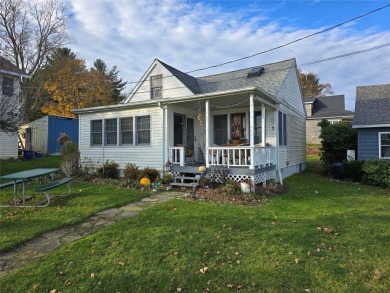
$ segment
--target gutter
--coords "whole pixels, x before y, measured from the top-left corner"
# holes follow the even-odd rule
[[[189,101],[195,101],[204,100],[229,96],[239,94],[256,92],[260,96],[263,101],[270,100],[270,102],[278,103],[279,102],[269,94],[261,89],[257,87],[250,87],[246,88],[234,90],[221,91],[203,94],[174,98],[165,98],[156,100],[152,100],[142,101],[137,102],[104,106],[95,107],[80,109],[72,109],[71,112],[75,114],[81,114],[90,113],[103,112],[111,110],[120,110],[130,108],[142,108],[146,106],[158,106],[172,104]]]
[[[390,124],[374,124],[370,125],[353,125],[352,128],[379,128],[390,127]]]

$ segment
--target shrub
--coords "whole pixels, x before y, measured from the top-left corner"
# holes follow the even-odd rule
[[[223,188],[225,192],[229,195],[233,195],[241,192],[241,188],[240,183],[237,182],[233,180],[227,180],[225,186]]]
[[[333,163],[345,161],[347,158],[347,150],[357,150],[357,130],[352,128],[352,123],[342,122],[331,124],[327,120],[323,120],[317,124],[321,127],[321,132],[320,136],[321,142],[321,162],[329,168]]]
[[[102,165],[104,166],[97,169],[97,173],[100,177],[104,178],[108,178],[117,179],[119,178],[119,168],[118,170],[119,164],[113,161],[109,162],[108,160]]]
[[[168,184],[173,182],[173,175],[170,173],[166,174],[162,179],[162,183],[164,184]]]
[[[374,185],[386,188],[390,188],[390,163],[382,159],[372,159],[365,161],[362,167],[364,173],[363,178],[363,182],[367,184]]]
[[[154,168],[147,167],[140,171],[139,177],[138,175],[138,180],[145,177],[149,178],[151,182],[153,182],[158,178],[160,174],[158,170]]]
[[[139,167],[134,164],[130,163],[128,164],[127,164],[124,170],[124,179],[133,179],[138,180],[139,178],[140,172]]]
[[[78,169],[79,163],[79,155],[78,146],[69,139],[69,140],[64,142],[61,151],[62,156],[63,155],[64,159],[60,165],[61,169],[66,176],[70,177],[74,171]]]
[[[347,179],[351,179],[353,181],[358,182],[362,181],[363,176],[363,172],[362,167],[363,167],[364,161],[354,160],[356,161],[352,161],[346,162],[344,163],[341,169],[342,176]]]

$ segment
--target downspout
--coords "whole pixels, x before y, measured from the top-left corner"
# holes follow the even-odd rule
[[[159,102],[158,105],[161,108],[162,112],[162,138],[161,157],[162,175],[164,175],[165,171],[165,156],[166,140],[165,136],[166,118],[166,107],[162,106],[161,102]]]
[[[275,124],[276,124],[275,128],[276,140],[276,153],[277,151],[276,158],[277,156],[276,160],[277,170],[281,186],[282,184],[283,186],[283,181],[280,169],[279,154],[279,107],[277,107],[277,108],[274,115],[276,115]]]

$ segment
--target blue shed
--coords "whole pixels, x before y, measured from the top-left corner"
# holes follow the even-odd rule
[[[57,143],[59,136],[63,133],[67,134],[71,139],[75,143],[78,145],[79,137],[79,122],[78,118],[65,117],[63,116],[48,115],[24,125],[20,129],[20,133],[21,141],[24,145],[25,150],[30,150],[36,152],[47,154],[58,154],[61,149],[61,145]]]

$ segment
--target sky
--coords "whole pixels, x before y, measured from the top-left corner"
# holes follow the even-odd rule
[[[109,68],[116,66],[122,79],[129,82],[125,91],[129,93],[154,60],[156,58],[184,72],[216,65],[271,49],[323,30],[389,4],[390,1],[375,1],[351,0],[347,1],[329,0],[300,1],[294,0],[273,1],[269,0],[227,0],[221,1],[177,0],[65,0],[70,15],[69,22],[69,33],[73,41],[67,46],[81,58],[85,59],[87,66],[91,67],[95,59],[103,59]],[[390,5],[388,7],[328,31],[313,36],[276,50],[222,66],[190,74],[196,77],[247,68],[292,58],[296,58],[298,67],[305,73],[315,72],[323,83],[330,83],[336,95],[345,95],[347,110],[354,110],[356,90],[356,86],[390,83],[390,46],[350,56],[309,65],[304,65],[307,63],[371,48],[390,43]]]

